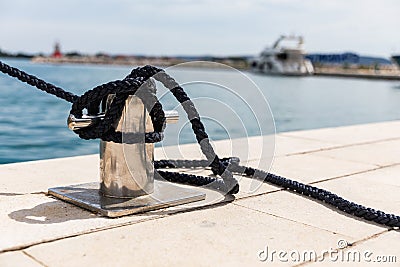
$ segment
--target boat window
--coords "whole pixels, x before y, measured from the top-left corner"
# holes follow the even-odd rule
[[[288,57],[287,53],[279,53],[276,55],[277,59],[282,60],[286,60]]]

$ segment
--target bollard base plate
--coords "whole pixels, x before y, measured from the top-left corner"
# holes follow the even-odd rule
[[[198,191],[182,187],[166,182],[155,180],[154,183],[154,192],[151,194],[129,199],[112,198],[101,195],[99,191],[100,186],[98,182],[88,183],[61,187],[51,188],[48,191],[49,194],[65,201],[107,217],[118,217],[174,206],[202,200],[205,200],[206,194]]]

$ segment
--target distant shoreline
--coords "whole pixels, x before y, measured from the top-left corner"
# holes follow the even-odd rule
[[[82,64],[105,65],[120,65],[124,66],[129,65],[146,65],[169,66],[186,62],[183,60],[174,60],[152,59],[132,59],[128,58],[124,59],[119,59],[107,58],[91,56],[86,57],[61,57],[57,58],[51,57],[34,57],[30,60],[34,63],[40,63],[63,64]]]
[[[66,64],[82,64],[105,65],[134,66],[153,65],[163,67],[167,67],[189,62],[194,61],[215,62],[219,63],[224,64],[237,69],[244,70],[249,68],[247,59],[238,57],[233,59],[227,58],[213,58],[213,60],[205,59],[201,58],[192,60],[181,59],[179,58],[157,57],[150,57],[136,58],[130,57],[122,58],[100,57],[95,56],[73,57],[46,57],[38,56],[33,58],[30,60],[34,63]],[[196,64],[196,67],[202,67],[202,64]],[[210,67],[210,64],[204,64],[204,67]]]
[[[247,58],[243,57],[231,58],[202,58],[200,57],[192,60],[180,58],[166,57],[118,57],[120,58],[101,56],[67,56],[59,57],[36,56],[32,57],[5,57],[3,58],[22,59],[30,60],[34,63],[61,64],[79,64],[102,65],[125,66],[134,66],[153,65],[161,67],[168,67],[193,61],[204,61],[204,64],[199,63],[192,67],[204,67],[208,68],[213,67],[206,62],[216,62],[241,70],[250,70],[250,67]],[[364,67],[344,67],[337,65],[327,65],[325,66],[314,66],[315,70],[314,76],[324,76],[350,78],[358,78],[384,80],[400,80],[400,70],[388,69],[377,69],[372,67],[368,68]],[[189,64],[184,67],[191,67],[191,65]],[[213,66],[218,69],[218,65]]]

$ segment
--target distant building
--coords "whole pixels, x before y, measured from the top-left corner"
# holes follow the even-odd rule
[[[393,55],[391,58],[393,62],[399,66],[400,68],[400,55]]]
[[[53,59],[54,58],[58,58],[62,57],[62,54],[60,49],[60,45],[57,41],[54,46],[54,50],[52,54]]]
[[[385,58],[378,57],[360,56],[354,53],[344,53],[340,54],[309,54],[305,56],[315,65],[347,65],[345,64],[352,65],[365,66],[384,65],[389,66],[393,64],[391,61]]]

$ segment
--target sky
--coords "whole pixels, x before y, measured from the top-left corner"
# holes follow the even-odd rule
[[[60,41],[62,52],[77,51],[85,53],[94,53],[160,55],[172,56],[177,55],[212,55],[216,56],[239,55],[256,55],[264,48],[273,43],[281,34],[294,34],[304,36],[306,52],[355,52],[365,55],[375,55],[388,57],[394,53],[400,53],[400,0],[394,0],[230,0],[223,1],[215,0],[92,0],[0,0],[0,49],[10,52],[39,52],[50,53],[56,41]]]

